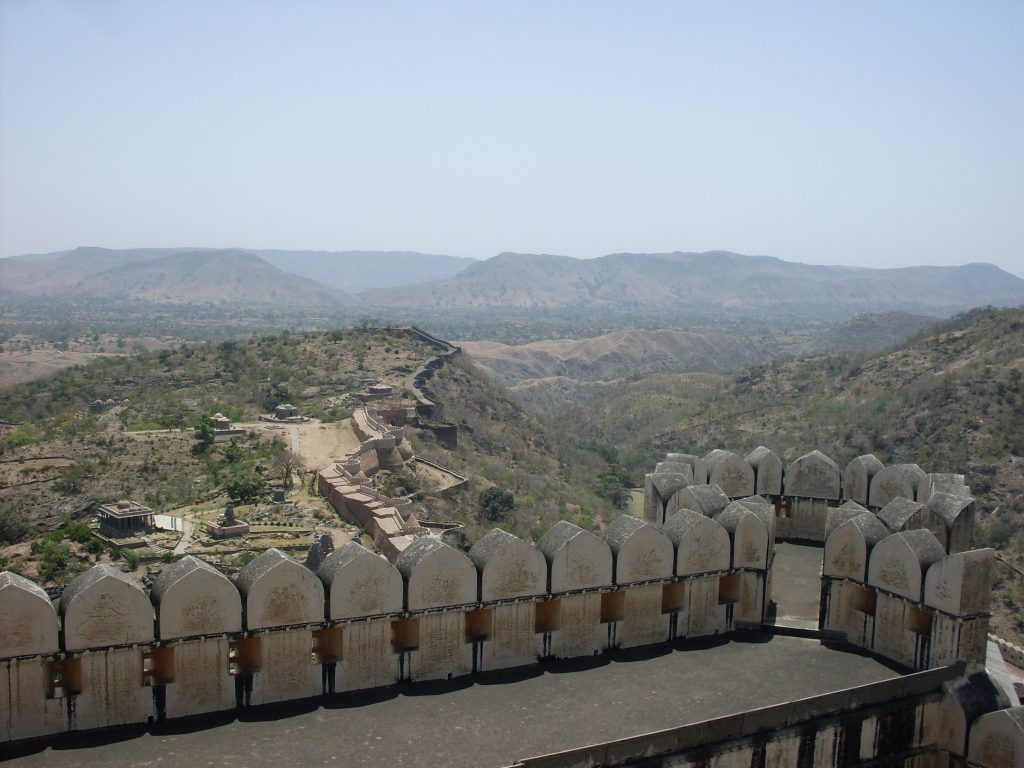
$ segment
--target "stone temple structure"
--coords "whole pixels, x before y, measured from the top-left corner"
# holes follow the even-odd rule
[[[111,566],[96,565],[66,586],[57,608],[37,585],[13,573],[0,573],[0,735],[7,742],[316,697],[345,701],[351,692],[415,681],[448,680],[555,659],[574,659],[709,637],[727,638],[741,630],[772,632],[773,565],[777,538],[811,539],[822,547],[820,625],[808,634],[889,661],[907,673],[903,676],[668,730],[522,760],[520,766],[646,765],[699,766],[875,766],[1003,768],[1024,765],[1024,710],[985,671],[993,551],[969,549],[971,501],[962,478],[898,469],[883,489],[874,485],[887,469],[861,456],[845,470],[815,451],[785,467],[762,448],[745,457],[722,450],[701,458],[671,453],[648,479],[645,519],[625,515],[597,535],[562,520],[531,545],[500,529],[488,533],[465,554],[432,537],[417,537],[390,562],[353,542],[310,558],[316,572],[272,548],[248,564],[233,581],[199,559],[187,557],[165,568],[148,591]],[[685,669],[664,685],[685,685]]]

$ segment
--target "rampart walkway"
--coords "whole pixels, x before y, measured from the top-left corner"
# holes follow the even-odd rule
[[[21,768],[72,764],[89,768],[197,765],[231,768],[292,765],[361,767],[392,766],[445,766],[473,768],[500,768],[526,756],[619,738],[894,677],[896,673],[875,659],[827,647],[815,641],[738,632],[728,641],[707,641],[673,649],[667,645],[634,653],[620,652],[592,661],[547,664],[509,674],[494,673],[480,677],[474,684],[414,684],[381,690],[369,695],[347,694],[344,705],[321,706],[317,700],[286,707],[265,707],[240,714],[212,715],[152,727],[109,732],[95,740],[67,738],[34,754],[24,754],[7,764]]]

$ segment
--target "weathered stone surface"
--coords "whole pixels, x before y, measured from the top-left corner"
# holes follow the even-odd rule
[[[652,474],[645,475],[645,495],[644,499],[645,519],[655,524],[660,524],[665,520],[670,511],[678,507],[678,503],[675,497],[679,490],[693,483],[692,466],[680,464],[673,464],[673,471],[658,471]],[[659,468],[666,463],[660,463]]]
[[[981,715],[970,728],[968,759],[981,768],[1006,768],[1024,765],[1024,706],[1009,708]]]
[[[943,473],[929,473],[919,482],[916,499],[927,504],[935,493],[947,493],[954,496],[971,497],[971,492],[965,481],[965,476],[961,474]]]
[[[400,554],[395,564],[406,583],[406,610],[413,611],[470,604],[477,601],[477,572],[473,564],[466,555],[435,539],[425,536],[418,538]]]
[[[955,616],[969,615],[988,611],[990,604],[995,551],[991,549],[982,549],[948,555],[930,566],[925,577],[924,604]]]
[[[698,485],[703,485],[708,483],[708,476],[707,469],[702,459],[694,455],[679,453],[665,453],[665,461],[669,462],[687,464],[692,467],[693,480],[693,484]]]
[[[865,512],[841,522],[829,535],[825,543],[823,558],[823,575],[837,578],[848,578],[862,581],[866,580],[869,555],[874,546],[890,535],[885,526],[871,513]]]
[[[613,554],[613,578],[616,585],[625,585],[657,579],[666,579],[672,577],[674,554],[672,542],[662,530],[638,518],[624,514],[604,531],[603,536]]]
[[[769,528],[758,513],[739,502],[733,502],[714,519],[729,533],[732,543],[732,568],[745,568],[766,569],[770,544]]]
[[[542,553],[517,537],[500,529],[494,529],[477,541],[467,554],[476,567],[479,575],[479,600],[486,602],[545,595],[547,580],[547,565]]]
[[[556,594],[565,592],[611,586],[613,582],[613,567],[612,554],[607,544],[600,538],[566,521],[559,521],[546,532],[536,544],[548,563],[549,573],[549,592]]]
[[[322,690],[322,672],[319,664],[315,664],[311,655],[312,631],[306,627],[267,632],[259,637],[261,658],[258,672],[253,677],[252,704],[256,705],[312,697],[320,694]],[[320,588],[320,583],[312,573],[296,562],[297,567],[307,571]]]
[[[164,640],[242,631],[242,606],[239,591],[226,577],[206,562],[191,556],[187,556],[164,568],[153,583],[151,598],[156,606],[159,637]]]
[[[691,485],[681,490],[675,497],[678,502],[678,509],[687,509],[698,512],[708,517],[714,517],[730,503],[730,499],[717,485]]]
[[[418,617],[420,637],[419,647],[410,653],[410,680],[440,680],[469,673],[472,668],[472,645],[466,642],[465,632],[466,628],[465,611],[443,611],[435,613],[425,613]]]
[[[330,620],[344,620],[400,613],[403,609],[403,580],[398,570],[384,558],[376,555],[354,541],[350,541],[329,555],[319,569],[318,575],[328,591],[327,615]]]
[[[787,467],[785,475],[785,492],[787,496],[823,499],[840,499],[841,475],[840,470],[833,460],[819,451],[815,450],[798,458]]]
[[[944,549],[947,547],[948,535],[945,523],[931,512],[927,506],[903,497],[895,497],[884,507],[878,513],[878,517],[890,531],[894,532],[918,529],[926,529],[932,532]]]
[[[1010,707],[1011,703],[1001,687],[994,684],[987,674],[982,671],[944,684],[945,695],[939,706],[936,742],[939,747],[959,755],[965,755],[967,751],[967,739],[970,727],[979,717],[987,713]]]
[[[697,512],[689,510],[680,510],[665,523],[663,529],[676,548],[675,573],[679,576],[729,570],[731,563],[731,544],[728,532],[716,521]]]
[[[0,659],[18,656],[53,653],[59,650],[58,637],[60,628],[57,614],[46,592],[35,583],[19,575],[8,572],[0,572],[0,649]]]
[[[971,496],[953,494],[942,491],[933,491],[926,505],[931,514],[944,525],[948,535],[946,544],[948,552],[963,552],[971,549],[975,522],[975,501]]]
[[[243,568],[238,575],[236,584],[243,597],[245,606],[245,623],[247,629],[258,629],[324,622],[325,617],[323,585],[315,574],[279,550],[273,548],[265,551]]]
[[[497,605],[492,608],[493,614],[491,635],[483,644],[482,670],[492,670],[516,667],[536,663],[542,651],[542,636],[535,632],[535,604],[531,602],[517,602],[511,604]]]
[[[760,446],[745,457],[745,461],[755,470],[755,493],[760,495],[773,496],[780,496],[783,492],[783,466],[779,457],[771,450],[763,446]]]
[[[877,544],[870,554],[868,569],[868,584],[918,602],[922,601],[924,576],[930,566],[945,557],[945,550],[931,532],[923,529],[918,529],[891,534]],[[876,626],[882,626],[880,618]]]
[[[605,649],[607,638],[607,626],[601,622],[601,594],[595,593],[564,595],[558,599],[559,607],[559,628],[552,633],[551,648],[551,655],[557,658],[571,658],[597,655]],[[609,552],[609,578],[611,565]]]
[[[848,501],[839,507],[834,509],[829,509],[826,514],[826,521],[825,532],[826,538],[838,527],[846,521],[866,513],[870,511],[856,502]]]
[[[0,660],[0,702],[5,703],[0,709],[0,741],[13,741],[58,733],[68,728],[67,715],[65,711],[66,699],[62,697],[50,698],[49,663],[42,658]]]
[[[623,619],[617,625],[617,639],[619,648],[629,648],[661,642],[668,641],[670,616],[662,611],[662,587],[659,583],[650,585],[630,587],[625,590]]]
[[[120,571],[105,563],[92,567],[72,581],[62,595],[60,607],[64,625],[64,649],[75,650],[151,642],[154,638],[154,618],[153,607],[148,596],[139,586]]]
[[[869,500],[870,484],[876,474],[884,467],[883,463],[872,454],[865,454],[854,459],[844,468],[842,484],[843,497],[863,505],[868,504]]]
[[[165,685],[165,713],[167,718],[173,718],[229,710],[235,706],[235,678],[229,674],[229,640],[225,635],[180,642],[173,645],[173,673],[171,681]]]
[[[74,699],[74,715],[69,720],[69,729],[82,731],[112,726],[145,722],[150,715],[153,701],[151,689],[142,685],[142,654],[139,649],[120,647],[85,652],[78,656],[81,690]],[[108,581],[103,588],[112,588]]]
[[[392,645],[391,620],[384,618],[355,622],[345,625],[342,630],[342,659],[337,665],[336,691],[347,691],[367,689],[390,685],[399,680],[399,657]]]
[[[753,467],[734,453],[718,449],[710,452],[704,456],[704,462],[708,472],[708,484],[717,485],[728,498],[739,498],[753,495],[755,491],[755,479]]]
[[[917,488],[926,475],[916,464],[897,464],[887,466],[877,472],[871,482],[869,498],[869,506],[876,508],[881,508],[887,505],[896,497],[901,497],[911,500],[916,500]]]

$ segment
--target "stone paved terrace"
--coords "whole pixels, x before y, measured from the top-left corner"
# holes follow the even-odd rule
[[[20,748],[5,765],[28,768],[71,765],[110,768],[150,766],[221,766],[225,768],[334,765],[355,768],[375,766],[446,766],[474,768],[501,768],[520,758],[661,729],[894,677],[898,672],[874,659],[808,639],[739,632],[730,639],[617,653],[584,662],[543,664],[518,673],[498,673],[442,684],[413,684],[357,696],[339,696],[331,701],[253,709],[83,737],[70,737]]]

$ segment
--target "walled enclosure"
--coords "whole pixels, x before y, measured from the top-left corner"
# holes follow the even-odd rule
[[[98,564],[74,580],[63,592],[59,615],[40,588],[15,574],[0,573],[0,699],[18,703],[2,713],[3,739],[14,740],[389,685],[402,681],[439,679],[537,662],[538,658],[590,656],[614,649],[719,634],[764,623],[771,600],[770,568],[788,497],[773,497],[775,464],[764,450],[730,481],[734,493],[759,489],[760,468],[766,468],[766,496],[747,494],[733,500],[717,485],[664,482],[663,474],[695,478],[735,466],[736,455],[720,452],[706,460],[670,453],[650,482],[652,502],[644,509],[665,521],[623,516],[598,536],[561,520],[532,547],[509,533],[493,530],[465,554],[429,537],[416,538],[392,563],[352,542],[327,557],[316,574],[275,549],[248,563],[233,583],[203,561],[187,557],[163,570],[149,594],[117,570]],[[825,511],[821,629],[843,634],[852,643],[914,669],[944,668],[963,660],[973,672],[984,659],[992,550],[949,552],[930,529],[908,527],[925,520],[915,505],[910,515],[879,514],[856,502]],[[919,712],[925,740],[945,727],[961,765],[996,766],[992,759],[1024,749],[1020,715],[1000,700],[973,710],[948,691]],[[964,488],[945,475],[922,476],[917,494],[949,533],[969,505]],[[800,459],[798,481],[781,486],[805,494],[835,492],[836,464],[810,453]],[[957,512],[950,523],[929,504],[937,499]]]

